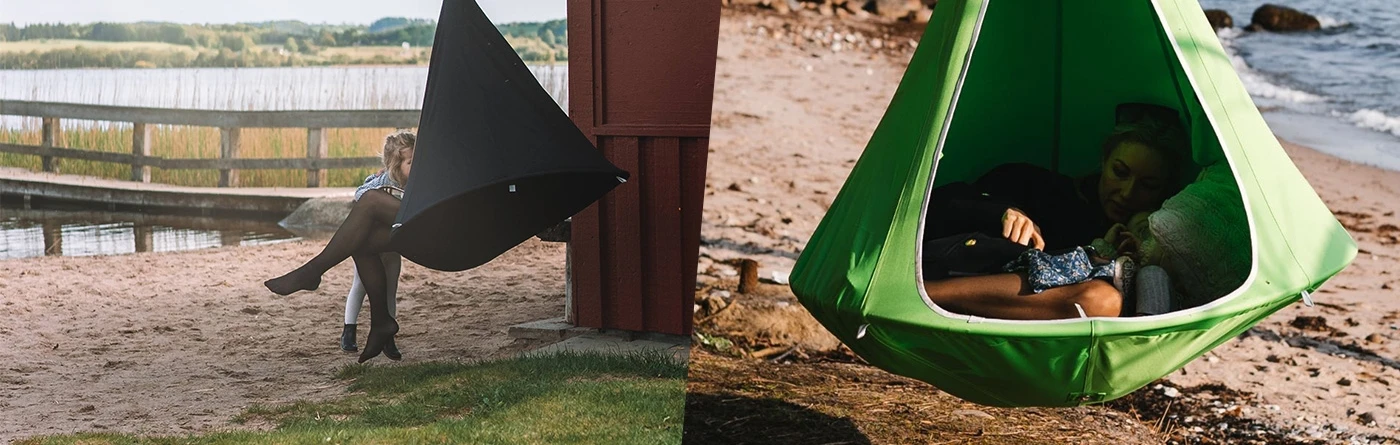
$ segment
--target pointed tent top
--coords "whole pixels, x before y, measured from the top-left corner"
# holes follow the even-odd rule
[[[618,185],[629,174],[609,163],[549,96],[477,4],[470,0],[445,0],[434,41],[413,166],[391,240],[400,254],[418,264],[440,270],[464,270],[486,262],[530,237],[580,211]]]

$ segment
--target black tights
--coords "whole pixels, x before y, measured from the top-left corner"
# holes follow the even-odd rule
[[[369,190],[355,202],[349,214],[322,251],[302,266],[280,277],[266,281],[265,286],[273,292],[284,296],[302,290],[318,289],[323,273],[348,258],[352,257],[370,302],[371,328],[359,361],[363,362],[380,354],[386,345],[391,344],[398,329],[396,321],[389,315],[386,297],[387,285],[381,253],[391,251],[389,245],[390,232],[399,208],[399,200],[380,190]]]

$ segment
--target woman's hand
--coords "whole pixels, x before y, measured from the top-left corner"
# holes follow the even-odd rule
[[[1002,217],[1003,227],[1003,236],[1009,240],[1024,245],[1033,247],[1039,250],[1043,250],[1045,246],[1040,229],[1027,215],[1015,208],[1008,208]]]

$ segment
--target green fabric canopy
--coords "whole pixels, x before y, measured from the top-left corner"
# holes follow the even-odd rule
[[[1313,290],[1346,266],[1357,254],[1354,242],[1303,178],[1264,123],[1196,0],[941,0],[887,112],[860,159],[795,266],[790,286],[803,304],[828,329],[867,361],[888,371],[925,381],[966,400],[995,406],[1068,406],[1106,401],[1125,395],[1179,368]],[[1023,321],[990,320],[945,312],[927,299],[917,273],[925,204],[934,185],[975,179],[996,165],[1023,161],[1075,176],[1097,169],[1101,142],[1113,126],[1115,105],[1130,102],[1161,103],[1179,109],[1192,134],[1193,158],[1198,166],[1227,161],[1235,174],[1250,227],[1252,270],[1241,288],[1204,306],[1148,317]]]

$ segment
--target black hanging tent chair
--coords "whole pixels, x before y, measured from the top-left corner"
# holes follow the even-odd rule
[[[627,179],[629,174],[608,162],[543,89],[521,59],[473,0],[445,0],[436,30],[412,169],[390,241],[401,255],[418,264],[438,270],[460,271],[481,265],[532,236],[578,212]]]

